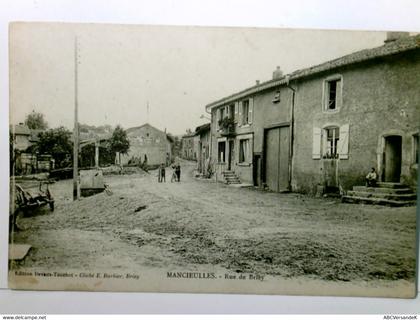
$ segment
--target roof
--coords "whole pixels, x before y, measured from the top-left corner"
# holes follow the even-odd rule
[[[79,132],[79,137],[80,141],[97,140],[102,141],[111,139],[112,135],[111,133],[107,133],[99,134],[92,132]]]
[[[194,138],[192,137],[196,136],[196,132],[191,132],[193,133],[186,134],[182,136],[182,139],[187,138]]]
[[[31,132],[27,125],[20,124],[18,125],[11,125],[10,127],[10,131],[15,135],[31,135]]]
[[[195,132],[196,136],[198,134],[201,134],[207,131],[210,131],[210,123],[206,123],[206,124],[201,125],[197,127],[196,127]]]
[[[397,40],[385,43],[384,45],[371,49],[366,49],[352,53],[330,61],[304,69],[297,70],[290,74],[277,79],[273,79],[252,87],[246,89],[206,105],[206,109],[220,106],[259,92],[286,84],[288,81],[301,79],[307,77],[323,72],[346,66],[355,64],[383,57],[394,55],[416,49],[420,49],[420,35],[404,37]]]
[[[134,127],[133,127],[126,129],[127,134],[128,133],[135,130],[142,128],[147,126],[153,129],[161,132],[163,133],[165,132],[153,126],[148,123],[146,123],[140,126]]]

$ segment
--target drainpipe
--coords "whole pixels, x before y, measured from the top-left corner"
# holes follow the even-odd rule
[[[288,185],[289,191],[292,191],[292,185],[291,187],[292,177],[292,165],[294,150],[293,151],[294,141],[294,117],[295,99],[296,89],[290,86],[289,81],[290,80],[288,74],[286,77],[286,87],[292,91],[291,109],[290,112],[290,131],[289,135],[290,139],[289,140],[289,157],[288,161],[289,169],[289,174]]]

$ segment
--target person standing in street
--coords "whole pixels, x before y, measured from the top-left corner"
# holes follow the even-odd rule
[[[158,183],[162,182],[162,165],[159,165],[158,172]]]
[[[161,181],[159,182],[166,182],[166,178],[165,165],[162,163],[160,167],[160,179]]]
[[[177,182],[180,182],[181,168],[179,163],[178,162],[175,168],[175,170],[177,178]]]
[[[178,179],[176,171],[176,165],[174,164],[173,163],[172,168],[173,172],[172,170],[171,182],[175,182],[174,181],[176,182]]]

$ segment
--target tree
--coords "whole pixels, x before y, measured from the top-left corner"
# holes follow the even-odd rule
[[[33,110],[30,114],[26,116],[25,123],[29,128],[30,129],[37,129],[44,130],[48,128],[48,125],[44,118],[44,115],[41,113],[36,112]]]
[[[111,151],[115,154],[116,153],[125,154],[129,151],[130,143],[128,139],[126,131],[119,125],[117,125],[113,132],[110,142],[110,147]]]
[[[72,156],[73,148],[73,144],[71,140],[71,132],[62,126],[58,128],[52,129],[42,132],[38,134],[39,139],[34,146],[36,151],[40,154],[50,154],[54,158],[56,167],[61,168],[66,167],[71,165]]]

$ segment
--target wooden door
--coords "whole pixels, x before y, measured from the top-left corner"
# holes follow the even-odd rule
[[[285,191],[289,189],[289,127],[280,127],[279,146],[279,164],[278,162],[279,170],[279,176],[278,180],[279,188],[278,186],[279,191]]]
[[[276,192],[288,190],[289,186],[289,127],[277,127],[266,131],[265,140],[265,181],[269,189]]]

